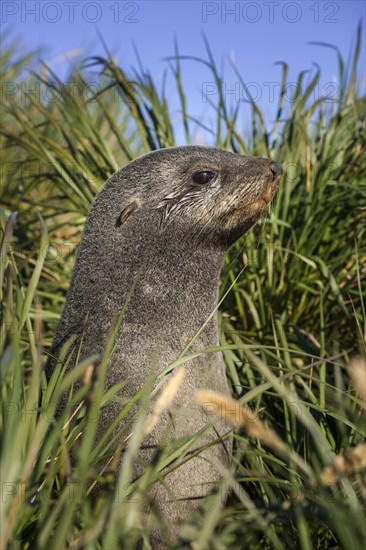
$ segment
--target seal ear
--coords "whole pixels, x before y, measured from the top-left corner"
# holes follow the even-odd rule
[[[139,205],[135,200],[134,202],[130,203],[127,207],[122,210],[117,219],[116,222],[115,227],[119,227],[124,223],[125,223],[130,216],[138,209]]]

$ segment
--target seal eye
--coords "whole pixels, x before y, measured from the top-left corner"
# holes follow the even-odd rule
[[[202,185],[207,183],[213,179],[215,174],[210,171],[204,170],[205,171],[200,171],[195,173],[193,176],[193,181],[194,183]]]

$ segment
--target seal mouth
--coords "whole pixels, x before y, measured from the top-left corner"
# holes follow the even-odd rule
[[[265,202],[266,207],[268,207],[274,197],[277,190],[278,184],[280,179],[280,175],[278,175],[269,185],[261,200]]]
[[[246,210],[250,214],[258,211],[261,212],[267,210],[275,195],[278,185],[280,179],[280,175],[279,175],[270,182],[267,188],[261,197],[257,198],[249,203],[242,205],[238,206],[235,210]]]
[[[280,176],[279,175],[273,179],[271,179],[262,195],[249,202],[240,201],[240,203],[232,207],[222,218],[222,227],[228,231],[236,231],[244,225],[250,223],[246,230],[257,222],[266,212],[276,193]]]

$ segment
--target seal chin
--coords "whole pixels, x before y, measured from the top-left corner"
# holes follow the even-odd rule
[[[222,239],[226,247],[231,245],[244,235],[261,219],[263,211],[258,210],[250,216],[248,215],[243,216],[243,211],[239,217],[238,215],[238,211],[235,217],[235,221],[232,219],[230,224],[224,224],[221,231]]]

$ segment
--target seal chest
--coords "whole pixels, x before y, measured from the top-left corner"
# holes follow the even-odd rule
[[[134,281],[136,285],[117,336],[114,350],[107,368],[106,389],[121,381],[129,380],[122,393],[128,398],[136,394],[146,382],[154,364],[159,372],[176,359],[182,349],[205,323],[217,306],[221,266],[226,249],[245,232],[263,215],[275,193],[279,177],[280,167],[271,160],[254,157],[247,157],[213,148],[186,146],[154,151],[129,163],[108,180],[95,199],[85,226],[65,307],[56,332],[52,352],[56,357],[64,343],[74,334],[83,335],[79,360],[102,351]],[[232,437],[219,438],[229,430],[222,422],[200,439],[199,446],[216,443],[166,476],[166,482],[179,503],[174,501],[162,485],[155,487],[154,499],[163,517],[170,523],[173,537],[179,534],[179,520],[189,516],[199,501],[221,477],[216,465],[228,467],[232,445]],[[186,378],[177,395],[178,411],[174,417],[174,438],[194,434],[206,425],[202,412],[192,397],[196,389],[204,388],[228,394],[224,362],[221,353],[210,353],[198,357],[186,364]],[[193,344],[191,350],[201,350],[219,344],[216,316],[212,316]],[[149,448],[140,451],[144,459],[151,460],[167,425],[163,419],[149,437]],[[104,432],[119,412],[118,404],[111,403],[103,411],[100,421],[100,433]],[[163,546],[159,533],[154,533],[154,548]],[[54,368],[55,360],[50,360],[47,365],[48,374]]]

